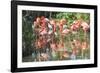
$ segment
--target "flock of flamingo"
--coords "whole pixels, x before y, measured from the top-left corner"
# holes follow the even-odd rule
[[[35,51],[34,49],[35,54],[33,52],[32,55],[34,58],[34,61],[49,61],[66,60],[73,60],[77,59],[78,56],[82,58],[79,59],[86,59],[84,58],[88,59],[89,57],[88,58],[85,56],[89,55],[89,52],[86,51],[90,50],[90,48],[89,41],[88,43],[86,37],[90,29],[90,27],[89,23],[88,23],[81,19],[75,20],[68,28],[68,20],[64,18],[60,19],[59,21],[55,19],[49,19],[43,16],[39,17],[37,17],[33,22],[32,27],[34,36],[35,34],[36,36],[35,42],[33,42],[35,47]],[[78,34],[77,34],[81,28],[82,32],[83,30],[84,35],[84,39],[82,42],[77,36],[77,40],[76,38],[73,38],[73,40],[70,40],[71,37],[67,36],[70,34],[78,36]],[[67,38],[71,41],[69,41],[64,38]],[[67,46],[70,46],[70,48],[69,50]],[[35,58],[34,56],[35,55]]]

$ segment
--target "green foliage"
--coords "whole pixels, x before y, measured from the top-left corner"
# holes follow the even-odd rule
[[[30,54],[32,47],[33,46],[31,46],[34,38],[33,36],[32,27],[31,23],[32,25],[31,21],[27,21],[27,19],[28,18],[24,17],[22,19],[22,40],[24,44],[25,45],[23,45],[25,49],[25,50],[28,52],[24,54],[26,55]]]
[[[68,21],[68,25],[69,25],[74,21],[78,19],[82,19],[87,22],[89,22],[90,14],[88,13],[78,13],[72,12],[74,13],[70,12],[63,12],[65,13],[61,12],[59,13],[57,13],[55,18],[57,19],[61,19],[64,18]]]

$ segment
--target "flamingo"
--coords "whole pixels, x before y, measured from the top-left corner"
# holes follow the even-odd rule
[[[46,35],[47,33],[47,29],[45,27],[40,30],[40,35]]]
[[[81,47],[82,49],[83,50],[87,49],[88,45],[87,47],[87,42],[85,41],[84,43],[83,41]]]
[[[88,40],[87,37],[87,33],[90,27],[89,24],[83,21],[81,25],[84,32],[84,39]]]
[[[57,31],[56,30],[56,21],[55,20],[51,20],[50,23],[53,27],[53,32]]]
[[[37,45],[38,48],[42,48],[42,41],[40,40],[38,40],[36,45]]]
[[[51,43],[50,46],[52,49],[52,50],[57,51],[57,45],[55,43]]]
[[[41,21],[40,18],[41,17],[37,17],[35,21],[33,23],[34,26],[40,26]]]
[[[42,16],[41,19],[41,28],[40,33],[41,35],[45,35],[48,34],[48,31],[49,19]]]
[[[73,22],[71,26],[71,30],[73,31],[77,31],[79,29],[81,24],[81,20],[77,20]]]
[[[62,34],[67,34],[71,31],[68,29],[66,29],[62,31]]]
[[[36,21],[39,25],[41,22],[41,21],[40,17],[38,17],[37,16]]]
[[[82,30],[83,28],[84,32],[88,31],[90,27],[88,23],[84,22],[82,22],[81,27],[82,25]]]
[[[63,30],[66,29],[67,29],[67,25],[65,24],[67,24],[67,20],[65,19],[61,19],[60,22],[60,26],[59,26],[61,34]]]

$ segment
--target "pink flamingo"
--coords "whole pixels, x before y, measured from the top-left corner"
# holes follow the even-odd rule
[[[77,31],[79,29],[81,24],[81,20],[77,20],[73,22],[71,26],[71,30],[73,31]]]
[[[81,25],[84,32],[84,39],[88,40],[87,39],[87,31],[88,31],[90,27],[89,24],[83,21]]]
[[[82,22],[81,27],[82,25],[82,29],[85,31],[83,32],[87,32],[88,31],[90,27],[88,23],[84,22]]]

